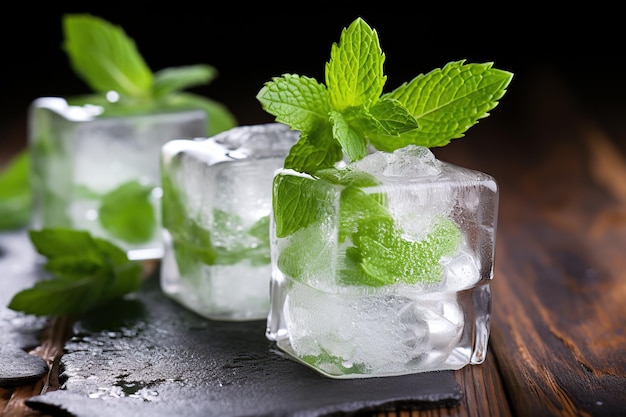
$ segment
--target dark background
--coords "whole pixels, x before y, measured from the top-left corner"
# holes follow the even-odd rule
[[[416,4],[380,2],[373,6],[356,6],[337,9],[328,4],[298,3],[249,5],[232,3],[173,2],[160,4],[155,2],[134,6],[131,2],[117,8],[102,3],[84,2],[77,6],[21,4],[15,4],[11,13],[0,16],[1,74],[4,86],[0,103],[0,147],[15,149],[25,144],[25,115],[30,101],[40,96],[66,96],[91,92],[85,83],[74,74],[62,46],[61,18],[64,13],[91,13],[121,26],[136,43],[142,56],[153,71],[167,67],[202,63],[214,65],[220,76],[210,84],[189,90],[223,103],[233,112],[241,124],[268,122],[274,119],[263,111],[254,97],[265,81],[287,72],[310,76],[323,81],[325,63],[329,60],[331,44],[339,40],[341,30],[360,15],[378,32],[382,48],[386,55],[387,92],[419,74],[438,68],[453,60],[465,59],[470,62],[494,62],[496,67],[514,72],[515,76],[501,105],[493,111],[492,117],[498,117],[499,112],[514,114],[517,100],[532,83],[536,74],[557,71],[582,98],[583,102],[601,111],[597,104],[612,101],[620,103],[626,89],[625,72],[622,65],[626,39],[618,10],[596,8],[547,13],[543,9],[505,5],[483,9],[476,3],[461,11],[453,5],[434,11],[419,11]],[[18,129],[7,133],[8,125]]]

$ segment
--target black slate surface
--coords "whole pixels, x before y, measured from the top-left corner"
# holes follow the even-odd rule
[[[46,374],[49,369],[47,362],[36,356],[27,353],[27,351],[39,345],[39,335],[48,323],[46,319],[22,314],[6,308],[13,295],[23,288],[29,287],[37,280],[38,272],[35,253],[24,230],[0,233],[0,301],[2,308],[0,308],[0,387],[13,387],[34,382]]]
[[[282,356],[264,336],[265,321],[225,322],[207,320],[187,310],[163,295],[159,287],[157,271],[143,286],[139,292],[95,312],[74,323],[74,337],[66,343],[64,355],[61,359],[61,389],[27,399],[28,406],[55,416],[97,417],[102,416],[218,416],[222,417],[265,416],[291,416],[306,417],[355,414],[362,411],[402,408],[422,408],[453,407],[459,404],[463,394],[452,372],[436,372],[394,377],[342,380],[329,379],[302,365]],[[1,278],[0,285],[4,285],[5,278]],[[0,234],[0,244],[5,237]]]

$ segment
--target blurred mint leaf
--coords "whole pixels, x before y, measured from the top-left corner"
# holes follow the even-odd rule
[[[195,65],[191,66],[173,67],[160,70],[154,74],[154,83],[152,88],[154,97],[162,97],[177,91],[198,85],[206,84],[215,79],[217,75],[217,71],[213,66],[207,65]]]
[[[192,93],[182,92],[173,93],[160,101],[160,106],[175,108],[196,108],[203,109],[207,114],[207,135],[212,136],[227,130],[237,125],[237,120],[225,105],[209,98]]]
[[[110,23],[101,18],[86,14],[68,14],[63,17],[64,49],[70,59],[70,63],[75,72],[95,91],[105,93],[109,91],[116,91],[121,94],[133,97],[148,97],[151,92],[153,81],[153,74],[138,51],[134,42],[121,27]]]
[[[154,209],[150,201],[150,197],[153,187],[140,184],[137,180],[133,180],[123,184],[114,190],[103,196],[98,214],[100,223],[112,236],[130,243],[142,243],[148,241],[157,231],[157,221]]]
[[[28,314],[44,316],[80,315],[139,289],[141,283],[142,265],[139,261],[129,261],[124,251],[107,241],[99,238],[94,238],[86,231],[59,228],[55,229],[29,230],[29,236],[37,252],[48,258],[43,268],[51,274],[50,278],[39,281],[32,286],[15,294],[8,304],[8,308]]]
[[[201,109],[207,111],[207,135],[211,136],[236,126],[237,122],[233,114],[222,104],[199,95],[180,93],[185,89],[209,83],[217,77],[218,72],[213,66],[202,64],[164,68],[156,72],[152,71],[141,56],[132,38],[128,36],[122,28],[103,19],[89,14],[65,14],[63,18],[64,41],[63,45],[74,71],[96,93],[71,100],[76,105],[88,103],[103,106],[107,115],[123,115],[146,112],[191,109]],[[121,97],[115,102],[109,101],[106,94],[111,91],[117,92]]]
[[[27,226],[29,222],[31,213],[32,197],[29,181],[29,173],[30,163],[28,155],[26,151],[21,151],[10,160],[8,165],[0,172],[0,230],[8,230],[21,228]]]

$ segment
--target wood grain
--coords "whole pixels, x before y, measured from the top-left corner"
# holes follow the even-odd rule
[[[524,127],[517,130],[523,135],[527,152],[502,153],[498,161],[486,161],[474,153],[474,164],[493,171],[501,187],[501,198],[493,297],[492,343],[515,416],[626,416],[626,273],[624,252],[626,248],[625,181],[626,164],[614,138],[609,137],[584,114],[559,80],[548,76],[528,91],[527,103],[534,103]],[[519,138],[514,134],[500,130],[500,140],[516,143]]]

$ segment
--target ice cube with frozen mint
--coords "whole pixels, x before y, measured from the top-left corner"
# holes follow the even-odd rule
[[[173,140],[162,146],[161,157],[163,231],[165,254],[162,260],[160,281],[164,293],[199,314],[211,319],[239,321],[266,318],[269,308],[269,282],[271,274],[270,253],[270,222],[272,179],[275,171],[282,166],[289,149],[298,139],[300,133],[279,122],[235,127],[212,137]]]
[[[341,378],[371,375],[386,375],[458,368],[475,361],[474,344],[486,342],[487,332],[476,324],[489,321],[489,283],[492,278],[498,206],[498,185],[490,175],[437,160],[428,148],[410,145],[390,153],[373,153],[340,169],[325,171],[319,179],[286,169],[278,171],[275,178],[274,201],[276,213],[294,213],[293,201],[317,215],[278,217],[272,236],[274,247],[272,292],[273,300],[267,335],[286,351],[329,376]]]

